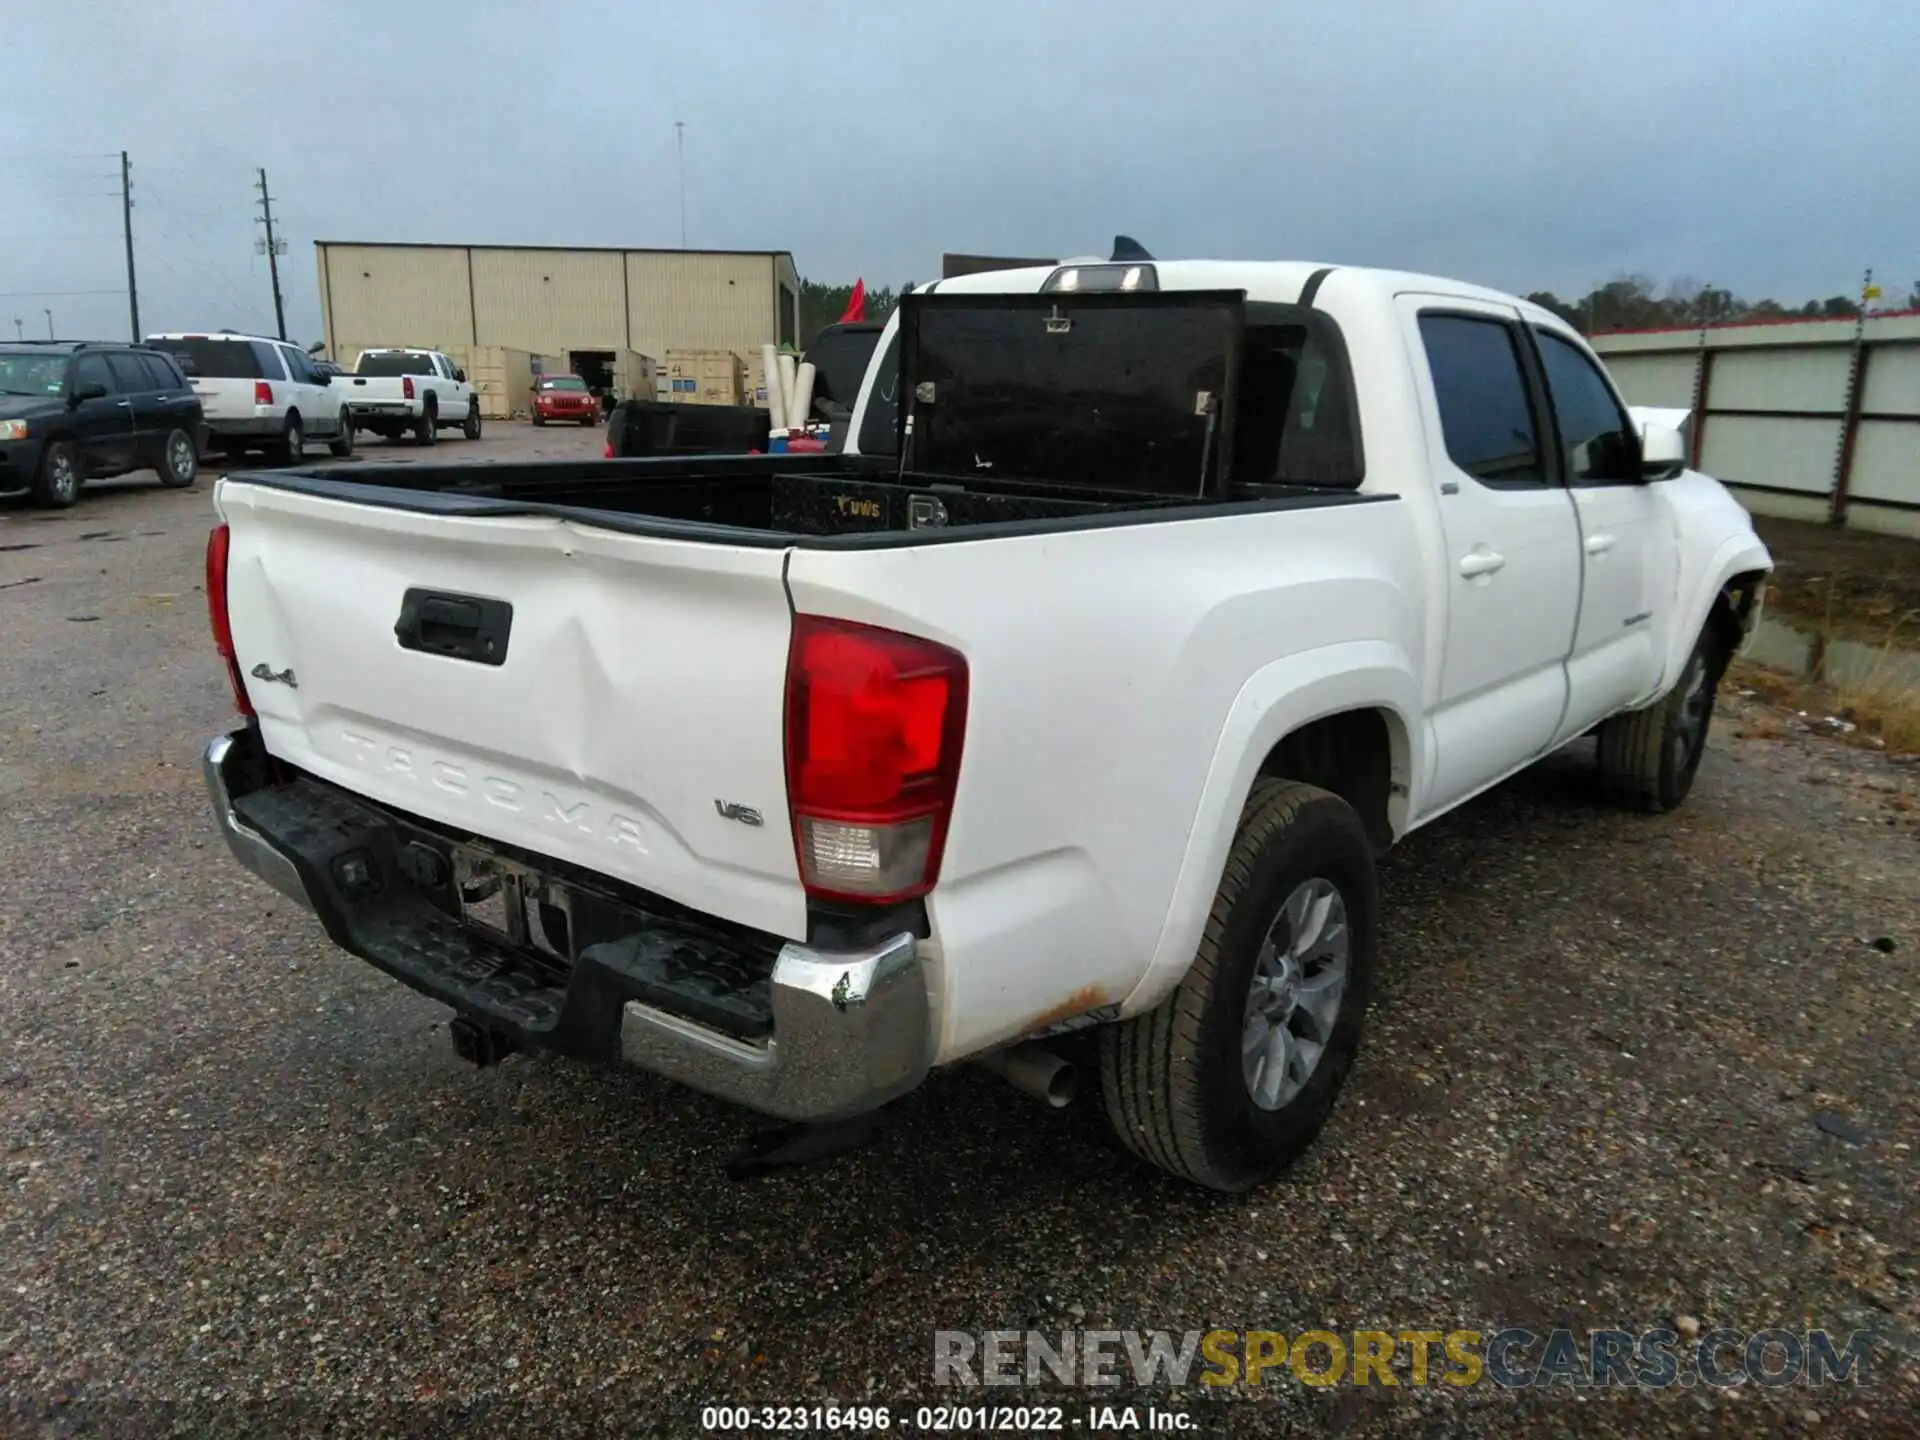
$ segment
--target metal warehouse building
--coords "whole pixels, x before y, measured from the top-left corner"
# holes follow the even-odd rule
[[[360,349],[381,346],[501,346],[559,360],[635,352],[661,362],[669,350],[728,350],[751,357],[765,344],[798,343],[800,281],[790,252],[764,252],[317,242],[315,250],[327,353],[350,364]]]
[[[1592,341],[1631,404],[1691,409],[1692,462],[1730,485],[1749,510],[1760,513],[1920,538],[1920,313],[1895,312],[1850,319],[1750,322],[1698,329],[1626,332],[1596,336]]]

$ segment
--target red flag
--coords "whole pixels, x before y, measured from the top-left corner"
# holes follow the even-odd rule
[[[863,278],[857,280],[852,290],[848,306],[838,323],[844,324],[864,322],[865,317],[865,293]]]

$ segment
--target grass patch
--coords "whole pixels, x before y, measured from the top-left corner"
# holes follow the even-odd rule
[[[1860,726],[1880,738],[1891,753],[1920,753],[1920,685],[1870,677],[1867,681],[1840,687],[1835,694],[1840,706],[1839,717]]]
[[[1738,661],[1728,676],[1770,703],[1812,715],[1831,716],[1855,726],[1858,735],[1878,741],[1889,752],[1897,754],[1920,753],[1920,681],[1912,676],[1912,649],[1897,644],[1902,629],[1914,616],[1913,612],[1900,617],[1880,635],[1873,660],[1862,671],[1858,666],[1838,681],[1794,675],[1747,660]]]

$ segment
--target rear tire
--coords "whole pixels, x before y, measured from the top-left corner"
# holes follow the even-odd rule
[[[340,428],[338,434],[329,441],[329,453],[336,458],[347,458],[352,455],[355,441],[355,434],[350,415],[344,411],[340,415]]]
[[[181,429],[174,429],[167,434],[163,442],[159,463],[156,468],[162,485],[168,488],[184,489],[192,487],[197,478],[199,458],[197,445],[189,433]]]
[[[437,443],[437,408],[429,401],[414,427],[414,440],[417,445],[430,446]]]
[[[74,441],[61,439],[48,442],[43,448],[39,465],[32,487],[32,494],[37,502],[50,508],[68,508],[76,503],[83,483],[79,450]]]
[[[1377,897],[1372,848],[1360,818],[1344,800],[1324,790],[1291,781],[1260,779],[1248,799],[1196,957],[1175,991],[1159,1007],[1101,1031],[1101,1078],[1108,1118],[1120,1140],[1144,1161],[1202,1186],[1229,1192],[1245,1191],[1283,1170],[1307,1149],[1325,1125],[1357,1052],[1376,960]]]
[[[482,433],[482,418],[477,399],[470,402],[462,430],[464,437],[470,441],[480,440]]]
[[[288,465],[299,465],[304,458],[305,440],[302,424],[298,412],[290,412],[277,448],[277,458],[280,463]]]
[[[1725,653],[1711,622],[1698,639],[1679,680],[1671,692],[1648,707],[1608,718],[1598,729],[1598,764],[1602,789],[1619,804],[1648,813],[1668,813],[1682,804],[1689,794],[1704,754],[1719,680],[1725,666]]]

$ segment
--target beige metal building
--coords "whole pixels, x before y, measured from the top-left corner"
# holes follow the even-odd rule
[[[790,253],[318,242],[315,249],[327,353],[349,365],[361,349],[379,346],[501,346],[552,359],[582,373],[599,366],[629,372],[620,361],[635,353],[660,361],[669,350],[730,350],[746,358],[765,344],[798,343],[800,281]]]

